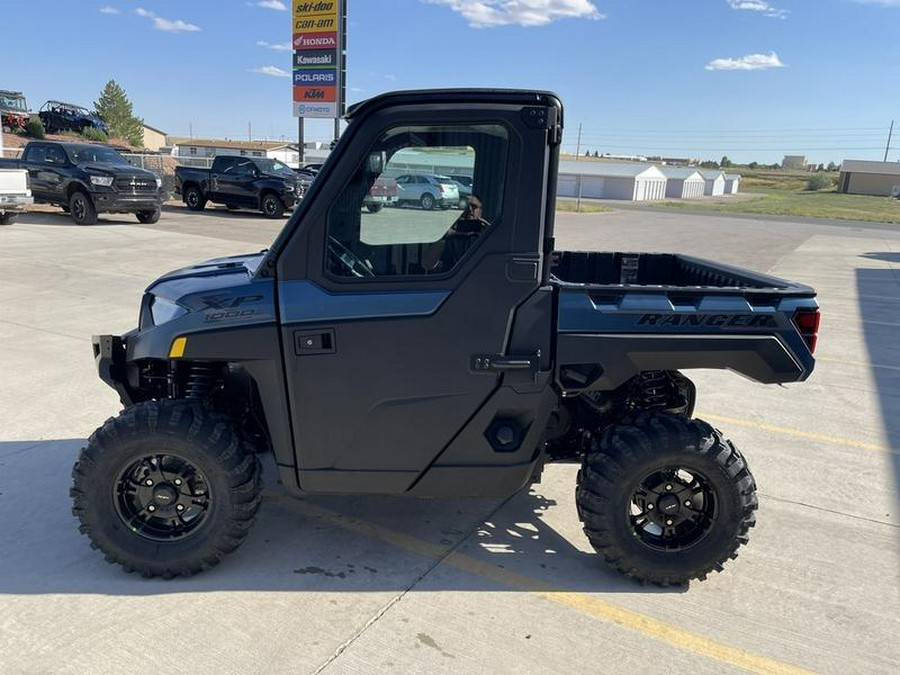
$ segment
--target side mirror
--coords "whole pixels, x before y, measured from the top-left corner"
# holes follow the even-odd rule
[[[371,175],[378,175],[383,172],[387,161],[386,158],[386,153],[382,151],[373,152],[368,155],[366,171]]]

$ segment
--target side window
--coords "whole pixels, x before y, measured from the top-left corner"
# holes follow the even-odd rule
[[[217,165],[216,172],[230,175],[234,173],[235,160],[229,157],[223,157],[214,159],[214,165]]]
[[[255,165],[250,161],[245,160],[236,162],[235,167],[233,172],[235,176],[244,177],[252,175]]]
[[[37,163],[43,163],[46,158],[46,145],[40,145],[38,146],[32,146],[28,147],[23,158],[24,160]]]
[[[327,253],[324,273],[338,278],[377,279],[449,274],[459,267],[498,225],[502,218],[508,139],[507,128],[498,124],[406,126],[386,130],[371,149],[365,160],[330,208],[327,217]],[[463,181],[454,180],[453,176],[463,177]]]
[[[48,146],[46,154],[46,163],[60,165],[65,163],[65,158],[61,148],[53,146]]]

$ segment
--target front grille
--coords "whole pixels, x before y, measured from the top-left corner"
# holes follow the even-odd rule
[[[157,189],[156,181],[152,178],[136,177],[125,177],[123,178],[117,178],[114,182],[115,189],[120,192],[128,194],[135,194],[151,192],[155,193]]]

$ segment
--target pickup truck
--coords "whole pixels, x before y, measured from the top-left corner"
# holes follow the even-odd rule
[[[125,409],[93,433],[74,467],[71,495],[81,530],[109,561],[146,576],[190,575],[216,564],[246,538],[261,502],[259,454],[272,452],[282,486],[291,494],[377,494],[413,497],[507,497],[540,479],[543,467],[550,462],[577,462],[576,505],[587,539],[610,566],[642,582],[678,586],[720,570],[747,540],[757,507],[756,485],[743,455],[721,432],[694,416],[696,389],[682,369],[727,368],[764,384],[803,381],[813,371],[819,312],[814,290],[805,285],[680,254],[554,250],[555,193],[564,115],[556,95],[540,91],[458,89],[384,94],[349,108],[347,128],[299,207],[267,251],[207,261],[168,273],[147,286],[136,327],[123,335],[95,335],[93,353],[101,379],[117,392]],[[377,178],[412,170],[396,160],[412,147],[460,166],[482,202],[479,219],[460,222],[451,212],[390,209],[373,224],[360,210]],[[431,248],[459,238],[456,257],[432,268],[425,261]]]
[[[368,195],[364,200],[364,205],[370,213],[378,213],[385,205],[396,205],[398,201],[398,186],[395,179],[387,177],[379,177],[373,184],[369,191]]]
[[[7,168],[27,170],[35,202],[60,206],[80,225],[91,225],[97,222],[99,213],[133,213],[142,224],[156,223],[160,217],[162,200],[161,179],[151,172],[131,165],[121,154],[111,147],[99,144],[46,141],[32,141],[26,144],[20,160],[0,159],[0,169]]]
[[[28,187],[28,176],[25,171],[12,169],[0,169],[0,225],[6,225],[15,222],[19,213],[24,212],[27,206],[33,203],[32,193]]]
[[[286,164],[274,159],[224,155],[215,156],[210,169],[179,166],[175,169],[175,189],[189,210],[202,211],[208,202],[224,204],[228,209],[249,208],[259,210],[268,218],[281,218],[286,210],[293,209],[302,198],[305,185],[300,176]]]

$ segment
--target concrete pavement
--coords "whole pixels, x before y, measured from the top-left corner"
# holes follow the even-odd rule
[[[886,229],[795,224],[760,219],[696,218],[681,213],[622,211],[606,214],[559,214],[557,246],[568,249],[681,251],[774,273],[818,288],[823,311],[817,370],[806,384],[766,388],[726,372],[689,372],[699,388],[698,414],[724,430],[744,452],[760,486],[760,512],[749,543],[722,573],[678,591],[642,587],[607,571],[590,550],[574,511],[574,466],[550,466],[541,484],[508,500],[427,501],[380,498],[287,499],[279,490],[270,465],[260,518],[244,546],[216,568],[189,580],[143,580],[105,563],[78,532],[68,497],[71,466],[88,433],[119,409],[116,395],[96,378],[89,335],[133,327],[141,292],[150,280],[170,269],[215,256],[253,251],[270,243],[281,223],[217,210],[194,214],[175,207],[155,226],[138,226],[130,217],[103,217],[99,226],[79,228],[63,215],[31,214],[0,230],[0,366],[4,374],[0,397],[0,671],[7,673],[328,673],[741,672],[877,673],[893,671],[900,662],[900,516],[900,350],[894,338],[900,318],[900,236]]]

